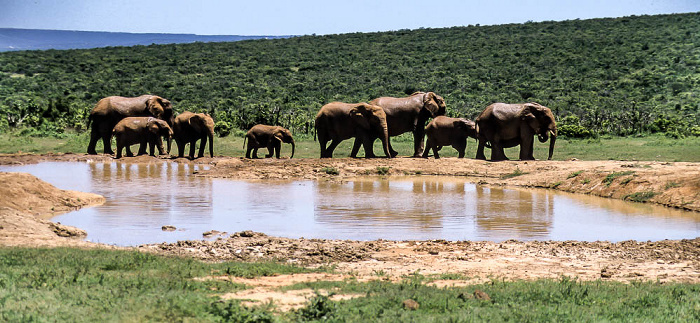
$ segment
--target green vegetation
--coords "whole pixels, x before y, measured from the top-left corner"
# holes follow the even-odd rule
[[[380,175],[386,175],[389,171],[391,167],[382,166],[378,166],[377,168],[376,166],[376,173]]]
[[[700,284],[637,282],[629,284],[603,281],[581,282],[566,277],[556,280],[523,281],[509,282],[497,280],[465,287],[438,288],[425,285],[432,279],[415,273],[396,283],[380,280],[361,283],[353,279],[342,281],[301,283],[281,289],[285,290],[305,288],[332,290],[336,293],[353,293],[365,296],[335,303],[320,293],[310,299],[305,307],[290,313],[274,313],[275,303],[249,309],[244,307],[236,300],[226,301],[219,298],[222,294],[241,290],[247,287],[222,280],[193,279],[215,275],[251,277],[302,272],[307,270],[292,266],[268,263],[252,264],[231,262],[206,263],[186,258],[170,258],[132,251],[110,250],[0,248],[0,322],[54,321],[85,322],[123,321],[270,322],[337,320],[351,322],[401,322],[406,321],[427,322],[470,321],[509,322],[544,321],[697,322],[700,318]],[[406,309],[402,302],[408,299],[415,300],[420,306],[415,310]],[[477,289],[487,293],[491,300],[480,300],[472,296]],[[447,274],[433,279],[465,279],[462,275]]]
[[[622,172],[614,172],[610,174],[609,174],[603,179],[603,183],[607,185],[605,186],[610,186],[615,179],[619,177],[635,174],[635,171],[624,171]]]
[[[376,33],[362,33],[220,43],[203,43],[102,48],[98,49],[3,52],[0,57],[0,130],[19,129],[21,135],[44,136],[63,133],[66,129],[85,130],[87,113],[100,98],[111,95],[134,96],[146,93],[157,94],[170,99],[177,110],[205,111],[213,115],[220,135],[247,129],[256,123],[279,124],[298,134],[311,134],[315,114],[323,104],[336,100],[351,102],[366,101],[382,95],[398,96],[420,90],[437,92],[446,99],[449,115],[473,118],[489,103],[535,101],[551,108],[557,116],[563,137],[594,138],[603,135],[664,134],[672,138],[700,135],[700,77],[697,72],[700,60],[700,13],[682,14],[500,25],[410,30]]]
[[[329,175],[338,175],[339,173],[339,171],[334,167],[323,167],[322,169],[321,167],[321,172],[325,173]]]
[[[198,320],[219,321],[224,311],[216,295],[246,289],[244,285],[218,280],[194,280],[193,278],[214,275],[227,275],[251,278],[275,274],[308,272],[308,269],[273,263],[262,263],[256,264],[227,262],[213,264],[186,258],[170,258],[134,251],[106,250],[0,248],[0,321],[7,322],[51,321],[77,322],[136,321],[180,321],[191,317]],[[247,310],[236,305],[236,315],[258,315],[258,310]]]
[[[579,170],[581,171],[577,171],[572,173],[567,176],[567,179],[570,179],[576,177],[582,173],[583,173],[583,170]]]
[[[523,175],[529,173],[521,171],[516,165],[516,169],[511,173],[507,174],[501,176],[501,179],[506,179],[515,177]]]
[[[644,192],[638,192],[626,195],[623,199],[632,201],[637,202],[645,202],[657,195],[659,193],[657,193],[653,191],[646,191]]]

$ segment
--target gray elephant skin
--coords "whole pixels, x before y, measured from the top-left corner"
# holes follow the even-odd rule
[[[102,138],[104,146],[104,153],[109,154],[114,154],[111,145],[111,140],[112,131],[118,122],[127,117],[155,117],[165,121],[172,127],[174,117],[172,105],[169,100],[153,95],[143,95],[138,97],[130,97],[112,96],[101,99],[91,111],[88,120],[88,126],[92,123],[90,139],[87,150],[88,154],[97,154],[95,147],[99,139]],[[162,145],[158,147],[160,155],[164,153]]]
[[[190,147],[188,158],[194,159],[195,146],[197,141],[200,140],[200,145],[197,158],[203,157],[206,145],[208,140],[210,157],[213,157],[214,135],[215,124],[212,117],[203,113],[193,113],[189,111],[185,111],[176,117],[173,124],[174,138],[178,147],[178,158],[183,158],[185,147],[188,143]]]
[[[150,155],[154,157],[154,151],[156,146],[162,146],[161,137],[165,136],[170,142],[173,132],[169,125],[164,121],[153,117],[127,117],[118,122],[114,128],[112,133],[116,140],[117,149],[116,156],[117,160],[122,157],[122,150],[126,148],[126,156],[132,157],[133,155],[129,147],[135,144],[141,144],[137,155],[142,155],[146,153],[146,146],[148,145],[150,149]]]
[[[464,158],[467,145],[467,138],[470,137],[476,139],[477,137],[475,122],[462,118],[454,118],[443,116],[438,116],[429,123],[426,128],[426,145],[422,157],[427,158],[431,149],[433,150],[433,154],[436,159],[440,158],[438,151],[444,146],[451,146],[458,151],[458,158]]]
[[[476,119],[478,138],[479,142],[477,150],[476,158],[485,160],[484,148],[490,143],[492,152],[491,157],[492,161],[508,160],[503,149],[520,145],[520,160],[534,160],[533,152],[534,136],[537,135],[539,142],[545,143],[551,135],[548,160],[552,159],[557,133],[555,118],[550,109],[535,102],[517,104],[495,103],[488,106]]]
[[[370,104],[382,107],[386,115],[389,137],[400,135],[407,132],[412,132],[414,137],[414,148],[413,157],[420,157],[423,151],[425,131],[425,126],[428,120],[446,113],[446,107],[444,99],[433,92],[417,92],[407,97],[380,97],[370,101]],[[389,140],[389,149],[393,158],[399,154],[394,150]]]
[[[258,124],[253,127],[246,133],[244,141],[244,148],[247,140],[246,158],[259,158],[257,152],[259,148],[267,148],[268,154],[264,157],[269,158],[274,154],[276,158],[280,158],[281,143],[287,143],[291,144],[292,148],[290,159],[293,158],[295,150],[295,143],[291,132],[287,129],[280,126],[274,126]]]
[[[351,153],[351,157],[355,158],[359,150],[361,144],[364,145],[365,153],[365,157],[370,158],[376,157],[373,152],[371,147],[375,137],[381,140],[384,151],[387,157],[391,157],[389,151],[388,132],[386,115],[383,109],[378,106],[366,103],[354,103],[332,102],[323,106],[318,113],[315,119],[315,127],[321,151],[320,158],[331,158],[336,147],[341,141],[352,138],[356,139]],[[329,140],[330,144],[326,146]]]

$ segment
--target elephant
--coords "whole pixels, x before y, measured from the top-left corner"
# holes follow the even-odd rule
[[[414,148],[413,157],[421,157],[424,145],[425,127],[427,120],[441,115],[445,115],[446,111],[446,107],[444,99],[433,92],[416,92],[407,97],[396,98],[394,97],[380,97],[370,101],[370,104],[382,107],[386,115],[389,137],[397,136],[406,132],[412,132],[414,136]],[[393,158],[399,154],[394,150],[389,140],[388,146]]]
[[[210,157],[213,157],[213,143],[215,123],[212,117],[203,113],[193,113],[189,111],[185,111],[176,117],[173,124],[174,136],[175,141],[178,147],[178,159],[184,156],[185,145],[190,143],[189,158],[194,159],[195,148],[197,140],[201,140],[197,158],[203,157],[208,138],[209,142],[209,149]]]
[[[246,158],[251,158],[251,150],[252,152],[252,158],[258,159],[257,152],[259,148],[267,147],[268,153],[265,157],[268,158],[272,157],[274,152],[276,158],[280,159],[281,142],[290,143],[292,148],[290,159],[293,158],[295,150],[295,143],[290,131],[280,126],[274,126],[258,124],[253,127],[246,133],[244,141],[244,148],[247,140],[248,141],[246,151]]]
[[[112,133],[116,140],[117,147],[116,158],[118,159],[122,157],[122,149],[126,147],[126,156],[133,157],[132,153],[129,146],[135,144],[140,144],[138,155],[142,155],[146,153],[146,145],[149,145],[150,151],[150,155],[154,156],[155,147],[159,145],[162,147],[161,136],[167,137],[169,143],[173,135],[173,131],[165,121],[152,117],[127,117],[118,122],[114,128]]]
[[[427,158],[431,148],[434,154],[435,159],[440,158],[438,152],[443,146],[450,145],[459,152],[458,158],[464,158],[467,145],[467,137],[477,139],[476,127],[475,123],[470,120],[462,118],[452,118],[444,116],[436,116],[427,126],[425,132],[427,137],[426,144],[422,157]]]
[[[535,102],[517,104],[495,103],[488,106],[476,119],[478,142],[476,158],[485,160],[484,149],[490,143],[492,152],[491,161],[508,160],[503,149],[520,145],[520,160],[535,160],[533,153],[534,135],[538,135],[538,140],[543,143],[547,141],[551,135],[548,160],[552,159],[557,133],[555,118],[550,109]]]
[[[371,145],[375,138],[380,138],[386,156],[390,158],[388,134],[386,115],[383,109],[378,106],[366,103],[354,103],[332,102],[323,106],[318,113],[315,119],[315,127],[321,150],[320,158],[332,158],[333,151],[341,141],[351,138],[356,138],[351,154],[351,157],[355,158],[360,147],[360,143],[364,145],[365,153],[366,158],[375,158]],[[331,141],[330,145],[326,147],[327,141]]]
[[[101,99],[91,111],[88,120],[88,127],[92,121],[91,135],[87,150],[88,154],[97,154],[95,147],[99,139],[102,138],[104,146],[104,153],[109,154],[114,154],[111,147],[111,135],[113,129],[119,121],[127,117],[154,117],[166,121],[170,127],[173,123],[173,109],[170,101],[161,97],[153,95],[144,95],[137,97],[128,97],[112,96]],[[160,154],[164,154],[162,144],[158,149]]]

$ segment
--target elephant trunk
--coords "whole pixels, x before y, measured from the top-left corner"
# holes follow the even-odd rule
[[[383,149],[385,153],[385,154],[388,158],[392,158],[389,147],[389,141],[388,128],[386,120],[381,121],[382,131],[382,136],[380,139],[382,143]]]
[[[292,152],[290,158],[291,159],[293,158],[295,151],[295,143],[293,139],[291,142],[292,150]]]
[[[557,135],[556,132],[556,130],[550,130],[551,136],[548,160],[551,160],[553,155],[554,147]]]
[[[210,157],[213,158],[213,152],[214,132],[213,130],[208,134],[209,146]]]
[[[169,137],[168,135],[167,142],[167,154],[170,154],[171,148],[172,139],[172,135],[170,135]]]

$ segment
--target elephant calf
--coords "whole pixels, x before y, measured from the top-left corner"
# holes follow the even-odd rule
[[[436,159],[440,158],[438,152],[443,146],[450,145],[457,150],[459,154],[458,158],[464,158],[467,145],[467,137],[477,139],[476,126],[473,121],[462,118],[452,118],[444,116],[437,116],[426,126],[426,136],[427,134],[426,146],[422,156],[423,158],[427,158],[431,148]]]
[[[246,133],[244,141],[244,147],[247,139],[246,158],[251,158],[251,150],[252,152],[252,158],[258,158],[257,153],[258,149],[265,147],[268,149],[268,154],[264,157],[268,158],[272,156],[274,152],[276,158],[280,158],[280,151],[282,142],[291,144],[292,148],[290,159],[293,158],[295,150],[295,143],[291,133],[289,130],[279,126],[272,126],[259,124],[254,126]]]
[[[207,137],[209,140],[209,147],[210,157],[213,157],[213,143],[215,122],[212,117],[203,113],[194,113],[186,111],[177,116],[173,122],[174,138],[178,147],[178,158],[182,158],[184,155],[185,144],[190,144],[189,158],[194,160],[194,153],[197,140],[201,140],[198,154],[198,158],[203,157],[205,148],[207,143]]]
[[[115,137],[117,146],[116,158],[122,158],[122,148],[126,148],[126,154],[129,158],[133,156],[129,146],[135,144],[141,144],[137,155],[142,155],[146,153],[146,145],[150,145],[150,155],[154,156],[155,146],[162,147],[162,142],[161,137],[164,136],[170,141],[173,135],[173,131],[165,121],[152,117],[127,117],[118,122],[112,131],[112,135]]]

